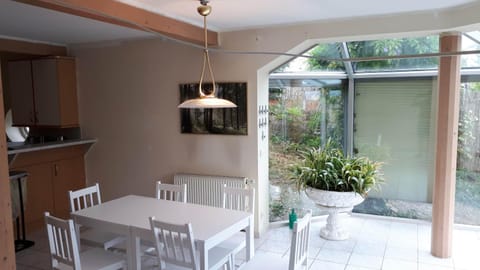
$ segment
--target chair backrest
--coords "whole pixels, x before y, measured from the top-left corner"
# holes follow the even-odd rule
[[[153,231],[158,257],[164,262],[188,268],[193,270],[197,270],[198,265],[195,250],[193,233],[191,224],[171,224],[155,220],[155,217],[149,217],[152,233]]]
[[[95,184],[95,185],[74,191],[69,191],[70,204],[70,208],[71,212],[73,212],[96,205],[102,203],[101,199],[100,190],[98,183]]]
[[[81,270],[81,266],[78,245],[77,237],[75,232],[73,220],[63,220],[49,215],[49,212],[45,212],[45,219],[52,262],[52,267],[56,270],[58,263],[62,263],[71,267],[75,270]]]
[[[225,184],[222,189],[223,195],[222,203],[223,207],[229,209],[249,212],[254,214],[254,204],[255,190],[252,188],[243,188],[245,189],[229,187],[228,188]]]
[[[311,218],[312,214],[309,209],[307,213],[301,220],[297,220],[294,225],[290,251],[289,270],[307,269],[307,260],[309,244]]]
[[[157,181],[156,186],[156,198],[166,200],[177,201],[186,203],[187,201],[187,189],[186,184],[179,185],[171,184],[162,184],[161,181]]]

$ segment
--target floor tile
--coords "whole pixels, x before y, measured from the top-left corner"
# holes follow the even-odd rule
[[[419,254],[418,259],[419,263],[429,264],[434,265],[449,267],[454,267],[453,259],[451,258],[446,258],[444,259],[436,257],[433,256],[430,251],[426,251],[422,250],[417,254]]]
[[[346,251],[351,252],[354,248],[356,244],[356,241],[351,239],[346,239],[348,240],[338,241],[328,241],[324,244],[323,248],[326,249],[335,250]]]
[[[431,239],[429,238],[427,239],[419,239],[418,242],[418,246],[417,246],[419,250],[428,251],[432,250],[431,249]]]
[[[348,260],[348,265],[359,266],[374,269],[381,269],[383,260],[383,256],[378,256],[362,255],[353,253],[350,257],[349,262]]]
[[[360,242],[354,247],[353,252],[354,254],[358,254],[375,256],[379,256],[383,257],[385,255],[386,245],[385,243],[376,244],[368,243],[362,243]]]
[[[16,270],[40,270],[38,269],[44,270],[41,268],[35,268],[30,266],[20,265],[22,264],[17,264],[16,266]],[[47,269],[46,267],[45,269]]]
[[[347,264],[348,261],[350,256],[350,252],[344,251],[335,250],[331,250],[323,248],[324,249],[321,249],[317,256],[317,260],[328,261],[333,262],[341,264]]]
[[[319,234],[320,233],[316,234],[315,235],[312,231],[310,237],[310,247],[315,247],[322,248],[328,240],[326,240],[320,237]]]
[[[311,265],[309,269],[312,270],[322,269],[335,270],[344,270],[346,266],[345,264],[341,264],[327,261],[319,260],[315,260]],[[272,268],[264,268],[267,269],[274,269]]]
[[[346,270],[375,270],[378,268],[371,268],[361,267],[357,266],[347,265],[345,269]]]
[[[284,227],[276,228],[268,231],[265,236],[265,239],[270,240],[278,240],[282,241],[291,239],[292,234],[292,230],[289,229],[289,227],[285,226]]]
[[[449,267],[436,265],[427,264],[419,263],[418,266],[418,270],[454,270],[454,268],[453,267]]]
[[[476,250],[476,254],[460,254],[453,257],[453,261],[455,269],[470,270],[477,270],[480,268],[479,265],[479,259],[478,250]]]
[[[385,253],[385,258],[396,259],[409,261],[416,262],[418,261],[418,250],[413,248],[407,249],[409,248],[399,248],[395,247],[387,246]]]
[[[322,248],[314,247],[309,247],[308,254],[308,258],[311,259],[315,259],[318,255],[321,249]]]
[[[254,238],[254,248],[257,249],[266,241],[266,238],[265,237],[261,237],[259,238]]]
[[[315,247],[309,247],[308,252],[308,259],[312,260],[316,258],[317,257],[319,252],[320,252],[321,248]],[[282,255],[285,256],[290,256],[290,248]]]
[[[30,248],[17,253],[16,252],[17,259],[16,259],[18,264],[20,264],[24,266],[28,266],[35,267],[41,269],[50,269],[51,267],[51,261],[49,253],[34,250]]]
[[[260,250],[277,253],[283,255],[290,247],[290,242],[278,240],[272,240],[268,239],[262,243],[259,247],[258,250]]]
[[[268,252],[260,250],[255,254],[254,259],[246,263],[242,268],[242,270],[248,270],[269,269],[288,269],[288,259],[284,258],[280,255],[276,253]]]
[[[415,262],[411,262],[402,260],[390,259],[385,258],[381,269],[384,270],[418,270],[417,263]]]
[[[387,248],[389,247],[393,247],[409,249],[417,249],[418,247],[418,241],[416,237],[415,238],[406,236],[402,237],[400,236],[396,236],[394,237],[389,239],[387,243]]]

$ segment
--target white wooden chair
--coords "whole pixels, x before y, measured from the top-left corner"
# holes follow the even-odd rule
[[[262,254],[256,255],[252,260],[245,264],[242,270],[251,270],[264,269],[266,265],[270,269],[286,269],[291,270],[306,269],[308,268],[307,263],[311,218],[311,211],[308,211],[306,215],[301,219],[298,220],[294,225],[291,241],[290,256],[287,258],[281,257],[277,257],[273,260],[271,255],[262,256]]]
[[[311,219],[312,215],[310,209],[305,216],[300,220],[294,223],[293,232],[290,250],[289,269],[290,270],[308,269],[307,261],[309,244],[310,232]]]
[[[227,187],[225,184],[222,189],[223,197],[222,202],[223,208],[229,209],[249,212],[254,215],[255,190],[251,188],[244,188],[246,189]],[[246,247],[246,241],[245,232],[239,232],[229,239],[221,243],[220,246],[229,249],[233,249],[232,256],[232,260],[235,265],[235,255],[239,253],[243,249]]]
[[[187,197],[186,184],[181,185],[167,184],[162,184],[161,181],[157,181],[156,186],[156,198],[159,199],[177,201],[186,203],[187,201]]]
[[[187,269],[196,270],[200,269],[198,259],[198,255],[195,249],[194,239],[192,226],[190,223],[184,224],[173,224],[162,222],[155,220],[155,217],[149,217],[151,228],[160,260],[160,269]],[[231,250],[218,247],[214,247],[208,251],[208,269],[218,270],[221,266],[227,266],[227,270],[232,270],[233,267],[231,259]]]
[[[223,208],[229,209],[250,212],[253,216],[254,212],[254,204],[255,190],[252,188],[237,188],[227,187],[225,184],[222,189],[223,196],[222,203]]]
[[[186,184],[181,185],[167,184],[162,184],[161,181],[156,181],[156,198],[160,200],[166,200],[177,201],[181,202],[186,203],[187,197]],[[157,256],[157,253],[151,242],[147,241],[143,241],[142,246],[143,251],[143,255],[150,256]]]
[[[78,190],[74,191],[69,191],[70,204],[70,208],[71,212],[75,212],[85,208],[91,207],[102,203],[99,186],[97,182],[95,185]],[[90,245],[102,247],[105,249],[111,248],[125,241],[126,238],[113,233],[105,232],[89,228],[89,229],[82,231],[79,237],[85,244]],[[77,233],[79,233],[79,225],[77,225]]]
[[[52,216],[47,212],[45,212],[45,219],[53,269],[92,270],[96,270],[100,269],[105,270],[109,270],[126,269],[126,262],[121,256],[99,248],[92,248],[80,253],[79,250],[79,245],[74,226],[73,220],[64,220]]]

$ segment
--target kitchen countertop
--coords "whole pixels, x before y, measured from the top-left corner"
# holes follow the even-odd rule
[[[8,155],[10,155],[28,152],[43,150],[65,147],[83,144],[92,144],[96,142],[96,139],[72,139],[74,140],[69,140],[49,142],[42,143],[26,144],[22,144],[8,145]]]

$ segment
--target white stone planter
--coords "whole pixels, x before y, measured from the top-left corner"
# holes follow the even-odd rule
[[[305,190],[308,197],[320,207],[328,212],[327,225],[322,228],[320,233],[321,237],[330,240],[344,240],[349,238],[349,234],[342,224],[342,220],[339,216],[340,213],[351,211],[355,205],[360,204],[364,199],[362,196],[354,192],[340,192],[328,191],[310,188]]]

